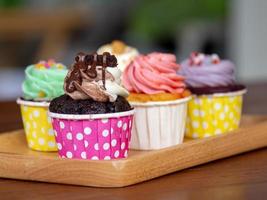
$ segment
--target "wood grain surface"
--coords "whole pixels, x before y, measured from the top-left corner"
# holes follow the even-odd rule
[[[160,150],[148,151],[135,151],[131,150],[128,158],[110,161],[92,161],[86,160],[64,159],[59,158],[57,153],[44,153],[29,150],[26,144],[25,138],[23,130],[5,133],[0,136],[0,161],[0,177],[29,180],[58,183],[102,187],[122,187],[142,182],[170,173],[219,159],[267,146],[267,121],[257,117],[249,116],[245,116],[243,120],[244,127],[230,133],[204,139],[188,140],[182,144]],[[257,119],[261,122],[256,121]]]
[[[235,156],[184,170],[145,182],[123,188],[115,188],[111,189],[86,187],[25,181],[21,181],[8,179],[0,179],[0,199],[62,199],[66,200],[73,199],[131,199],[176,199],[180,199],[184,200],[191,199],[217,199],[221,200],[242,199],[250,199],[257,200],[266,199],[267,193],[267,148],[258,150]],[[245,97],[244,106],[245,113],[252,114],[267,114],[267,107],[266,105],[267,95],[266,91],[267,83],[261,83],[257,84],[250,84],[248,88],[248,92]],[[22,127],[19,110],[15,102],[4,102],[0,104],[0,131],[8,131],[17,129]]]

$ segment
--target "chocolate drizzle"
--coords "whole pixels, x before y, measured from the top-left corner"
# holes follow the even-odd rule
[[[65,81],[66,85],[66,91],[70,93],[74,92],[77,88],[76,89],[76,84],[81,85],[82,83],[82,76],[81,74],[82,72],[92,79],[95,79],[97,76],[97,71],[96,67],[101,65],[102,69],[102,79],[104,90],[105,88],[105,81],[106,77],[105,75],[107,66],[108,67],[116,67],[117,65],[117,60],[115,56],[107,52],[104,52],[103,55],[99,55],[95,53],[94,54],[90,54],[78,53],[76,57],[75,58],[75,62],[73,66],[73,68],[70,74],[66,77]]]
[[[97,77],[96,65],[97,61],[97,54],[94,54],[93,57],[93,62],[90,67],[89,65],[87,66],[91,68],[87,69],[86,73],[89,77],[93,79]],[[87,64],[85,61],[85,65]]]
[[[106,89],[105,86],[105,80],[106,82],[105,74],[105,70],[107,66],[107,59],[108,53],[106,52],[105,51],[103,55],[103,59],[102,74],[102,78],[104,89]]]

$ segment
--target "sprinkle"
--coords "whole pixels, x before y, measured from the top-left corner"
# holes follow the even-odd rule
[[[197,57],[200,53],[196,51],[193,51],[191,54],[192,57]]]
[[[43,64],[39,63],[40,64],[35,65],[36,68],[41,69],[45,69],[45,66]]]
[[[48,62],[47,62],[49,66],[52,66],[56,64],[54,60],[55,59],[49,59]]]
[[[216,54],[212,54],[211,56],[211,60],[213,64],[217,64],[220,63],[220,59],[218,55]]]
[[[45,93],[42,91],[41,90],[38,94],[38,97],[45,97]]]
[[[116,54],[121,54],[125,51],[126,47],[126,44],[121,41],[117,40],[113,40],[115,41],[112,41],[111,45],[112,51],[113,52]]]
[[[60,69],[64,69],[64,65],[60,63],[59,62],[56,66],[56,68]]]
[[[47,63],[45,63],[45,66],[48,70],[50,67],[51,66]]]
[[[205,54],[196,52],[192,52],[189,59],[189,65],[192,66],[201,66],[203,63],[205,59]],[[207,60],[213,64],[217,64],[220,63],[220,59],[218,55],[216,54],[212,54],[209,58],[211,58]]]
[[[203,53],[193,52],[192,52],[189,59],[189,63],[191,66],[195,66],[195,65],[199,66],[203,63],[205,56]]]
[[[36,64],[35,65],[36,68],[39,69],[48,69],[52,68],[59,69],[64,69],[65,67],[64,65],[60,63],[56,63],[53,59],[49,59],[48,61],[40,61]]]
[[[205,56],[205,55],[201,53],[201,54],[198,55],[199,60],[202,61],[204,60]]]

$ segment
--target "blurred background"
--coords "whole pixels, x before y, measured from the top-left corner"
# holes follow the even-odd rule
[[[24,78],[24,70],[26,66],[39,60],[51,58],[70,66],[76,53],[81,51],[90,52],[96,51],[98,47],[115,39],[119,39],[136,48],[142,53],[147,53],[153,51],[171,52],[176,54],[179,62],[189,55],[191,51],[201,51],[207,53],[217,53],[223,58],[229,58],[237,65],[236,74],[239,80],[253,87],[254,84],[267,82],[267,68],[266,64],[267,52],[267,0],[186,0],[101,0],[76,1],[66,0],[0,0],[0,101],[7,100],[12,100],[21,95],[21,83]]]

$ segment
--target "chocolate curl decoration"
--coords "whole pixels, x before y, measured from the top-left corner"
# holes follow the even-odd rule
[[[104,89],[106,89],[105,86],[105,72],[107,65],[107,56],[109,55],[106,51],[103,55],[103,59],[102,72],[102,78]]]
[[[67,92],[71,93],[75,91],[76,88],[74,83],[76,82],[77,83],[80,85],[82,82],[82,78],[80,72],[80,70],[85,70],[86,68],[86,66],[84,62],[85,54],[80,52],[80,54],[79,52],[75,58],[76,63],[75,63],[73,67],[73,70],[68,78],[68,75],[65,80],[66,82],[66,88]]]
[[[94,54],[93,57],[93,61],[91,64],[89,60],[88,61],[88,56],[86,56],[86,60],[85,62],[87,66],[88,64],[88,67],[91,67],[84,72],[89,76],[89,77],[93,79],[97,77],[96,65],[97,61],[97,54]]]
[[[75,58],[75,62],[73,67],[73,71],[71,72],[69,76],[66,77],[66,88],[67,92],[71,93],[75,91],[76,87],[75,82],[79,84],[80,86],[82,83],[82,78],[81,71],[82,71],[87,74],[90,78],[94,79],[97,77],[97,73],[96,66],[101,66],[102,68],[102,80],[104,88],[105,88],[105,72],[107,67],[116,67],[117,65],[117,60],[115,56],[107,52],[104,52],[103,55],[99,55],[95,53],[93,54],[89,54],[87,55],[83,53],[79,53]]]

